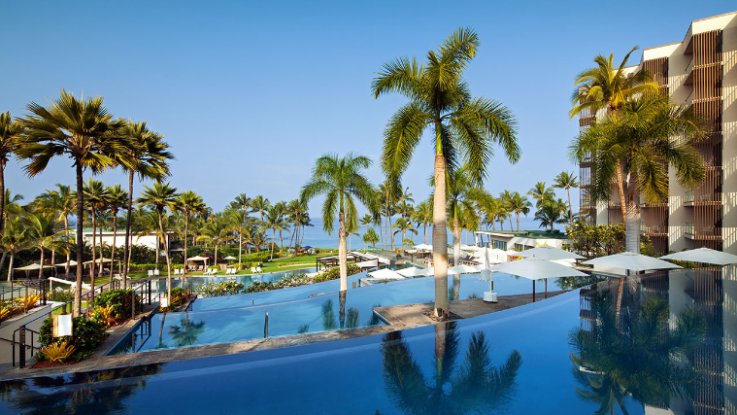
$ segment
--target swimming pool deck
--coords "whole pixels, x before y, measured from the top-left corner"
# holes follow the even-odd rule
[[[375,307],[376,311],[389,325],[312,333],[235,342],[149,351],[140,353],[104,355],[121,336],[128,332],[137,321],[132,320],[117,328],[95,354],[86,360],[75,364],[43,368],[13,368],[0,374],[0,380],[56,375],[63,373],[93,371],[151,364],[160,364],[174,361],[201,358],[317,343],[349,339],[436,324],[429,316],[432,310],[433,303],[414,304],[384,307]],[[450,302],[450,312],[460,319],[469,318],[532,303],[532,293],[521,295],[500,296],[498,303],[487,303],[479,299],[470,299]],[[557,291],[547,293],[548,299],[565,291]],[[537,301],[544,301],[544,294],[537,294]]]

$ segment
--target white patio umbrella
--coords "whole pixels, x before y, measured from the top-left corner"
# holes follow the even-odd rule
[[[730,254],[723,252],[703,247],[698,249],[687,250],[659,257],[660,259],[669,260],[675,260],[718,265],[725,266],[723,265],[737,264],[737,255]]]
[[[432,245],[424,244],[419,244],[414,246],[414,248],[418,251],[432,251],[433,248]]]
[[[37,263],[33,263],[28,265],[20,267],[16,267],[15,266],[14,271],[37,271],[42,267]],[[43,267],[44,269],[53,268],[53,266],[51,265],[44,265]]]
[[[368,275],[374,279],[383,280],[398,280],[405,279],[405,277],[395,271],[386,268],[375,271],[369,272]]]
[[[108,263],[112,262],[112,260],[108,258],[97,258],[94,262],[94,264],[98,265],[101,263]],[[83,262],[83,265],[89,265],[93,263],[92,259],[87,261]]]
[[[660,259],[630,252],[625,252],[616,254],[593,259],[583,262],[583,264],[592,265],[595,267],[621,269],[638,272],[639,271],[665,269],[683,268],[682,267]]]
[[[421,268],[412,266],[410,267],[398,270],[396,272],[405,277],[411,278],[419,276],[427,276],[433,274],[433,268]]]
[[[66,262],[62,262],[62,263],[53,264],[57,267],[64,267],[66,266]],[[70,260],[70,264],[69,262],[70,267],[72,266],[76,266],[77,264],[78,263],[74,260]]]
[[[584,257],[574,253],[557,248],[551,247],[538,247],[527,250],[518,253],[518,256],[525,258],[531,258],[549,260],[583,259]]]
[[[232,260],[236,260],[238,258],[231,256],[227,256],[222,259],[228,261]]]
[[[480,273],[480,269],[474,266],[467,265],[464,264],[458,265],[449,268],[447,273],[454,274]]]
[[[461,250],[468,251],[478,251],[482,249],[481,247],[470,245],[463,244],[460,246]]]
[[[492,268],[493,271],[515,275],[532,280],[533,282],[533,301],[535,301],[535,281],[542,279],[545,280],[545,289],[547,295],[547,279],[555,277],[582,276],[589,275],[570,267],[546,260],[538,259],[525,259],[521,260],[498,264]]]

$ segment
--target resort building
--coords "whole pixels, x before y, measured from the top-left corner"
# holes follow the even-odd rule
[[[670,168],[669,197],[667,202],[653,205],[641,204],[641,229],[653,242],[655,248],[660,254],[705,246],[737,255],[737,11],[693,21],[681,42],[644,49],[641,64],[628,68],[631,74],[642,69],[649,72],[676,104],[690,106],[695,114],[703,121],[709,136],[697,145],[706,165],[707,173],[703,182],[694,189],[683,188],[676,179],[674,169]],[[596,172],[589,158],[580,163],[580,201],[581,217],[591,224],[615,224],[623,222],[620,201],[615,196],[608,202],[593,202],[590,192],[592,177]],[[581,128],[586,128],[603,115],[582,112],[579,121]]]
[[[118,230],[117,233],[107,230],[98,230],[96,236],[96,243],[99,244],[101,239],[104,246],[105,245],[112,246],[114,240],[117,248],[125,246],[125,230]],[[156,248],[158,238],[156,233],[150,233],[143,235],[137,235],[134,233],[131,239],[131,243],[134,245],[145,247],[155,250]],[[83,233],[83,238],[86,244],[92,246],[92,229],[85,229]],[[167,234],[166,241],[168,246],[171,246],[172,238],[173,234]]]
[[[564,234],[553,234],[542,232],[529,231],[519,232],[489,231],[475,231],[474,234],[476,245],[505,250],[523,251],[537,247],[552,247],[562,249],[566,247],[569,242]]]

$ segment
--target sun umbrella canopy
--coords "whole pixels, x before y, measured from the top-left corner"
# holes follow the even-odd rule
[[[525,258],[531,258],[549,260],[578,259],[583,259],[583,257],[574,253],[557,248],[551,247],[538,247],[520,252],[516,255]]]
[[[558,277],[581,276],[586,276],[588,275],[573,268],[546,260],[538,259],[525,259],[521,260],[502,263],[491,268],[492,271],[515,275],[528,279],[535,280]]]
[[[64,267],[66,266],[66,262],[62,262],[62,263],[53,264],[57,267]],[[76,266],[77,264],[78,263],[74,260],[70,260],[69,266]]]
[[[433,272],[431,268],[408,267],[403,269],[397,270],[396,272],[405,277],[412,277],[432,275]]]
[[[95,264],[105,263],[109,263],[113,261],[112,260],[108,258],[103,258],[105,259],[99,258],[94,261]],[[84,265],[89,265],[93,263],[94,262],[90,260],[88,261],[83,262]]]
[[[432,245],[424,244],[418,244],[420,245],[416,245],[414,248],[419,251],[430,251],[433,249]]]
[[[232,256],[227,256],[224,258],[223,259],[227,261],[231,260],[235,260],[238,259]]]
[[[461,250],[468,251],[477,251],[483,248],[477,247],[478,246],[467,245],[464,244],[460,246]]]
[[[20,267],[18,267],[14,268],[15,271],[37,271],[41,268],[39,264],[38,263],[35,263]],[[53,268],[53,266],[49,265],[44,265],[43,267],[44,269]]]
[[[189,261],[208,261],[209,259],[208,257],[198,256],[194,256],[187,259]]]
[[[687,250],[659,257],[660,259],[685,261],[719,265],[725,266],[723,265],[737,264],[737,255],[727,253],[703,247],[698,249]]]
[[[367,273],[369,276],[375,279],[392,280],[400,280],[406,278],[397,272],[389,269],[385,268],[379,270]]]
[[[660,259],[630,252],[625,252],[617,254],[602,257],[583,262],[583,264],[592,265],[599,268],[615,268],[636,271],[682,268],[682,267]]]
[[[355,264],[360,268],[365,268],[378,267],[378,263],[379,263],[378,259],[371,259],[369,260],[359,262]]]
[[[458,265],[448,268],[448,272],[452,274],[459,274],[476,273],[480,272],[480,269],[474,266],[464,265],[466,264],[460,264],[462,265]]]

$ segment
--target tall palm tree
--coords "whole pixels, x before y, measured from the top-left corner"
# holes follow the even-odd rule
[[[0,113],[0,235],[4,225],[5,187],[5,180],[4,176],[5,168],[10,156],[15,153],[16,150],[21,143],[22,139],[23,126],[20,122],[13,120],[9,112]]]
[[[133,206],[133,185],[135,175],[139,176],[139,180],[150,179],[160,181],[166,178],[170,173],[168,161],[174,158],[168,150],[168,144],[163,140],[163,136],[149,130],[145,122],[134,122],[126,119],[118,130],[119,135],[124,138],[126,145],[124,151],[116,153],[116,159],[128,174],[128,199],[126,215],[126,226],[124,256],[123,283],[125,288],[127,282],[128,268],[130,263],[131,225]]]
[[[511,162],[518,160],[519,156],[513,117],[509,110],[501,104],[484,98],[473,98],[463,77],[463,71],[474,56],[479,42],[476,33],[469,29],[458,29],[443,44],[438,51],[428,51],[426,65],[419,65],[416,61],[402,58],[386,65],[374,80],[372,86],[375,97],[396,91],[411,100],[393,116],[386,129],[382,162],[382,167],[389,176],[400,177],[408,165],[424,130],[430,126],[433,130],[434,155],[433,262],[435,269],[435,314],[444,318],[448,313],[447,284],[446,173],[455,169],[461,158],[468,164],[472,181],[479,185],[485,176],[491,153],[491,144],[495,142],[501,145]]]
[[[79,101],[63,89],[59,98],[46,108],[34,102],[28,104],[29,115],[22,120],[24,127],[24,145],[15,152],[20,156],[31,160],[25,167],[26,174],[34,176],[45,170],[49,162],[54,156],[67,155],[72,158],[76,177],[77,210],[76,271],[76,286],[73,313],[77,317],[81,312],[81,303],[83,260],[83,234],[84,196],[83,188],[84,180],[84,171],[89,168],[94,174],[114,166],[116,161],[110,156],[126,148],[115,133],[118,127],[104,106],[102,96]]]
[[[71,239],[69,229],[69,216],[74,214],[76,207],[76,197],[69,186],[60,184],[56,184],[56,190],[50,190],[43,193],[36,198],[36,202],[44,212],[55,215],[55,220],[62,223],[66,242],[67,244],[71,244]],[[67,249],[66,257],[65,274],[68,274],[70,265],[70,253]]]
[[[260,195],[259,195],[251,199],[251,208],[253,213],[258,213],[262,225],[264,222],[264,217],[268,209],[270,208],[271,204],[269,200]]]
[[[668,166],[674,167],[677,180],[684,186],[693,187],[702,181],[705,175],[703,160],[693,144],[707,135],[697,123],[689,110],[673,104],[667,95],[647,94],[626,101],[615,116],[601,122],[581,132],[571,147],[574,156],[581,158],[588,154],[593,154],[596,173],[592,186],[592,196],[598,200],[609,200],[609,183],[622,173],[627,192],[624,201],[625,205],[626,251],[639,253],[640,194],[644,195],[648,203],[655,203],[665,200],[668,194]]]
[[[428,235],[427,231],[428,227],[432,222],[432,203],[429,199],[419,203],[414,211],[414,219],[416,224],[423,227],[423,243],[426,244],[428,243]]]
[[[276,232],[279,231],[280,247],[281,252],[283,243],[281,235],[282,231],[289,228],[289,222],[286,220],[284,212],[286,211],[286,207],[282,201],[273,205],[267,210],[264,225],[272,230],[272,239],[270,260],[273,260],[273,258],[276,242]]]
[[[28,227],[30,240],[30,245],[40,251],[38,279],[40,280],[43,275],[43,267],[45,250],[52,250],[63,249],[64,242],[59,239],[60,234],[54,231],[54,217],[43,213],[29,213],[24,216]]]
[[[566,172],[564,171],[554,178],[554,187],[558,188],[565,189],[567,193],[569,220],[570,226],[573,226],[573,214],[571,205],[570,188],[577,188],[579,185],[577,178],[573,173]]]
[[[112,231],[113,235],[111,247],[111,265],[109,275],[112,281],[115,260],[117,233],[117,228],[118,212],[127,206],[128,195],[119,184],[117,184],[106,188],[107,196],[107,205],[106,207],[111,216],[112,224]],[[124,261],[120,261],[120,269],[122,270]]]
[[[554,229],[555,224],[566,223],[565,213],[567,209],[565,203],[561,198],[556,200],[544,202],[538,209],[535,214],[535,220],[540,221],[540,227],[546,227],[551,233]]]
[[[526,215],[529,213],[531,204],[526,197],[515,191],[516,192],[511,193],[511,197],[507,201],[508,207],[510,211],[516,215],[516,224],[517,232],[521,231],[520,230],[520,215],[522,214]]]
[[[350,153],[343,157],[335,155],[324,155],[317,159],[311,178],[302,188],[300,196],[301,200],[306,203],[317,195],[322,194],[326,196],[323,206],[322,217],[324,230],[330,234],[333,230],[334,218],[338,217],[340,287],[341,293],[347,291],[347,261],[346,242],[347,230],[357,228],[351,224],[357,224],[357,216],[356,199],[362,203],[374,214],[378,209],[374,190],[362,171],[371,165],[370,159],[362,156],[355,156]]]
[[[9,258],[7,280],[11,282],[13,273],[15,255],[21,251],[32,247],[32,240],[29,227],[28,227],[24,217],[15,215],[6,219],[6,225],[0,238],[0,247],[2,247],[3,252],[8,254]]]
[[[298,199],[288,202],[286,209],[286,214],[292,226],[292,235],[290,238],[290,244],[294,249],[294,255],[296,255],[301,230],[305,224],[305,220],[309,221],[308,206]]]
[[[89,210],[90,214],[92,229],[92,261],[90,267],[90,279],[92,302],[94,299],[95,278],[96,256],[96,249],[98,217],[101,212],[107,205],[108,195],[102,182],[94,179],[90,179],[83,187],[85,203]],[[104,263],[102,256],[102,252],[100,252],[100,264]]]
[[[393,227],[394,229],[393,236],[397,235],[401,235],[401,240],[402,246],[404,249],[406,242],[410,242],[406,237],[407,232],[417,235],[417,232],[410,218],[399,218],[394,222]]]
[[[532,197],[535,201],[536,208],[540,208],[544,203],[555,200],[555,194],[553,188],[547,186],[545,182],[541,181],[538,181],[533,188],[528,191],[528,195]]]
[[[184,239],[184,264],[183,271],[186,275],[187,270],[186,263],[187,265],[188,251],[189,229],[190,220],[193,215],[203,213],[206,207],[206,206],[201,196],[192,191],[185,191],[179,195],[179,199],[176,207],[183,213],[185,224],[183,241]],[[241,265],[240,250],[239,252],[239,270]]]
[[[248,214],[251,208],[251,204],[252,200],[244,192],[235,197],[235,199],[229,204],[229,208],[233,211],[239,214],[231,215],[231,219],[234,221],[233,224],[238,233],[239,237],[238,270],[242,269],[242,257],[243,235],[243,230],[246,225],[246,222],[248,218]]]
[[[26,210],[19,202],[23,200],[23,196],[19,194],[13,194],[7,187],[4,192],[4,200],[5,202],[3,208],[3,225],[6,225],[8,221],[8,217],[12,215],[21,215],[25,214]],[[0,268],[3,268],[8,252],[4,250],[1,258],[0,256]]]
[[[167,304],[171,304],[171,265],[167,235],[163,223],[165,212],[175,210],[178,199],[177,189],[171,186],[167,183],[156,181],[151,187],[145,186],[144,191],[136,202],[141,206],[147,206],[153,209],[157,214],[160,242],[164,247],[164,253],[167,266]]]
[[[626,101],[633,97],[644,94],[655,93],[659,92],[659,86],[646,71],[638,71],[632,74],[627,74],[627,64],[631,54],[639,48],[635,46],[627,53],[618,66],[614,64],[614,57],[612,53],[607,57],[599,55],[594,58],[595,66],[581,72],[577,77],[572,98],[573,106],[568,115],[572,118],[584,111],[588,111],[591,116],[596,116],[598,111],[603,110],[606,116],[612,116],[619,110]],[[616,166],[616,181],[619,194],[622,217],[626,218],[624,184],[621,166]]]
[[[373,227],[368,227],[362,238],[363,242],[374,248],[379,239]]]
[[[202,235],[198,237],[198,239],[214,246],[214,257],[213,264],[217,267],[219,247],[224,244],[230,241],[231,237],[230,233],[231,227],[228,218],[225,214],[219,213],[209,218],[202,230]]]
[[[461,238],[464,222],[468,214],[475,214],[475,196],[478,189],[474,185],[467,169],[465,167],[450,172],[447,176],[447,216],[450,218],[453,237],[454,264],[458,266],[461,252]]]
[[[396,212],[396,202],[402,189],[397,178],[387,177],[385,181],[378,186],[376,195],[377,199],[381,205],[380,215],[386,219],[386,237],[389,243],[388,244],[390,250],[394,251],[394,239],[391,234],[392,222],[392,218]],[[387,241],[384,241],[384,245],[387,246]],[[383,228],[380,233],[384,233]]]

